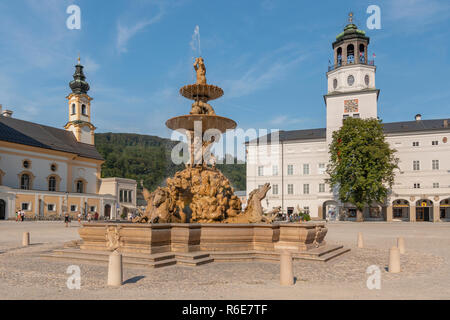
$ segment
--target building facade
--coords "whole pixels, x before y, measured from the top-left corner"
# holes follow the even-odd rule
[[[106,187],[102,187],[101,166],[104,161],[96,149],[94,143],[94,132],[95,128],[91,122],[91,104],[92,98],[88,95],[89,85],[86,81],[82,65],[78,61],[73,79],[70,83],[71,92],[68,98],[68,121],[64,130],[14,118],[10,110],[0,111],[0,219],[14,219],[17,211],[23,210],[27,219],[45,219],[60,218],[67,212],[74,218],[81,212],[85,217],[88,213],[97,214],[102,217],[113,219],[118,217],[115,209],[119,202],[119,194],[109,191],[118,181],[105,181]],[[136,183],[134,180],[134,196]]]
[[[378,118],[378,98],[380,91],[375,84],[376,67],[373,61],[368,60],[368,48],[370,40],[351,20],[332,45],[334,53],[334,64],[330,66],[327,74],[328,90],[324,97],[326,109],[326,128],[288,131],[279,131],[277,139],[268,137],[247,143],[247,190],[251,191],[267,182],[271,182],[272,188],[262,206],[269,210],[281,206],[283,212],[296,213],[300,210],[309,212],[313,219],[356,219],[356,208],[350,204],[340,202],[335,194],[326,183],[327,174],[326,169],[329,157],[328,148],[332,140],[332,133],[340,128],[346,117],[371,118]],[[400,160],[394,184],[389,197],[385,203],[372,205],[364,210],[364,220],[441,221],[450,221],[450,132],[449,119],[423,120],[418,114],[412,121],[408,121],[383,124],[387,142],[397,151],[396,155]]]

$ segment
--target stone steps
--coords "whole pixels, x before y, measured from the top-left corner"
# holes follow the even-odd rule
[[[192,252],[188,253],[176,252],[172,252],[153,254],[124,253],[122,257],[124,265],[129,266],[152,268],[158,268],[177,264],[188,266],[197,266],[213,262],[248,262],[252,261],[277,262],[280,260],[280,252],[272,251],[213,251],[209,252]],[[50,253],[41,255],[42,258],[51,259],[64,259],[64,260],[93,262],[107,264],[109,260],[110,251],[90,251],[71,248],[57,249]],[[338,245],[329,245],[324,247],[316,248],[304,252],[292,254],[294,261],[302,260],[326,262],[351,250]]]

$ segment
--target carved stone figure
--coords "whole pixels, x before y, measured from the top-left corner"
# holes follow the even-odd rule
[[[203,58],[199,57],[195,60],[194,64],[194,68],[197,74],[197,84],[206,84],[206,69]]]
[[[190,114],[194,114],[192,115],[198,114],[215,115],[215,112],[212,106],[206,102],[205,102],[201,100],[196,100],[192,105],[192,110],[191,108]]]

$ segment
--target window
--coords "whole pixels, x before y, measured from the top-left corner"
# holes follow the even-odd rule
[[[319,186],[319,193],[324,193],[325,191],[325,184],[324,183],[320,183]]]
[[[305,206],[304,208],[303,206],[303,213],[308,214],[309,216],[310,211],[309,206]]]
[[[309,194],[309,184],[303,184],[303,194]]]
[[[360,114],[358,113],[352,115],[354,116],[352,117],[356,118],[360,118]]]
[[[119,193],[119,201],[122,202],[127,203],[131,203],[132,201],[132,190],[127,190],[121,189]],[[259,187],[261,187],[260,185]]]
[[[29,211],[31,210],[31,206],[30,203],[21,203],[21,210],[25,211]]]
[[[420,183],[414,183],[414,189],[420,189]]]
[[[96,207],[94,206],[90,206],[89,210],[91,211],[89,212],[95,212],[96,211]]]
[[[47,210],[50,212],[54,212],[56,208],[55,204],[48,204],[47,206]]]
[[[82,115],[87,115],[86,109],[86,105],[83,104],[82,107]]]
[[[289,175],[293,175],[293,166],[291,163],[289,166],[288,164],[287,173]]]
[[[349,116],[348,114],[344,114],[343,117],[344,120],[350,117]]]
[[[435,146],[439,144],[439,142],[437,141],[432,141],[432,145]]]
[[[278,195],[278,185],[276,184],[274,184],[272,188],[272,194],[274,195]]]
[[[20,187],[22,190],[29,190],[30,188],[30,176],[27,174],[23,174],[21,175],[20,184],[21,184]]]
[[[439,188],[439,186],[440,188],[439,183],[433,183],[433,188]]]
[[[23,166],[23,168],[28,169],[30,168],[31,164],[32,163],[28,160],[24,160],[22,164]]]
[[[277,165],[273,165],[272,170],[272,174],[273,176],[277,176],[278,174],[278,167]]]
[[[131,203],[132,203],[132,192],[130,189],[128,192],[128,202]]]
[[[123,197],[124,190],[120,190],[119,197],[119,201],[122,202],[124,201],[124,195]]]
[[[258,176],[263,176],[264,174],[264,167],[262,166],[258,166]]]
[[[51,164],[50,169],[52,172],[58,171],[57,170],[57,165],[55,164]]]
[[[71,205],[70,208],[71,213],[72,212],[76,212],[77,210],[77,206],[75,205]]]
[[[303,164],[303,174],[305,175],[309,175],[309,164]]]
[[[435,170],[439,170],[439,160],[432,160],[432,169]]]
[[[319,163],[318,168],[319,166],[319,174],[324,174],[326,169],[325,168],[325,163]]]
[[[288,194],[291,195],[293,194],[293,189],[294,191],[293,184],[288,184],[288,189],[287,187],[288,191]]]
[[[51,191],[56,191],[56,177],[52,176],[48,179],[48,190]]]
[[[420,169],[420,161],[416,160],[414,161],[413,162],[413,170],[415,171],[419,171]]]
[[[418,147],[419,146],[419,142],[417,141],[412,143],[413,147]]]
[[[72,109],[71,113],[73,116],[76,112],[76,105],[74,104],[72,104]]]
[[[82,180],[78,180],[76,183],[76,192],[79,193],[84,193],[84,182]]]

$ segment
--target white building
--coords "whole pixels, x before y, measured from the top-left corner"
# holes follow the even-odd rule
[[[14,219],[16,211],[23,210],[27,219],[46,219],[59,218],[67,212],[74,218],[79,214],[98,213],[100,217],[119,218],[116,208],[136,206],[136,181],[127,179],[101,179],[101,166],[104,161],[94,146],[94,126],[91,122],[91,98],[87,93],[90,85],[85,81],[82,64],[78,63],[70,87],[72,91],[68,97],[68,121],[64,130],[14,118],[9,110],[2,111],[0,104],[0,219]],[[127,190],[126,198],[120,199],[121,190]]]
[[[272,188],[263,204],[266,210],[281,206],[283,212],[296,213],[298,208],[308,211],[313,219],[336,219],[339,215],[352,221],[356,216],[356,208],[349,204],[340,203],[325,181],[327,175],[325,171],[329,159],[328,146],[332,140],[332,133],[342,125],[343,119],[348,117],[377,118],[377,106],[380,90],[376,88],[375,80],[376,66],[366,58],[370,39],[350,21],[342,33],[338,35],[333,45],[334,55],[334,65],[329,67],[327,74],[328,92],[324,97],[326,109],[326,128],[288,131],[280,131],[278,141],[271,141],[269,136],[266,143],[263,139],[247,143],[247,195],[252,190],[267,182],[271,182]],[[364,212],[364,220],[450,221],[450,133],[449,119],[423,120],[418,114],[413,121],[383,123],[387,141],[398,151],[396,155],[400,160],[395,182],[386,203],[366,208]]]

